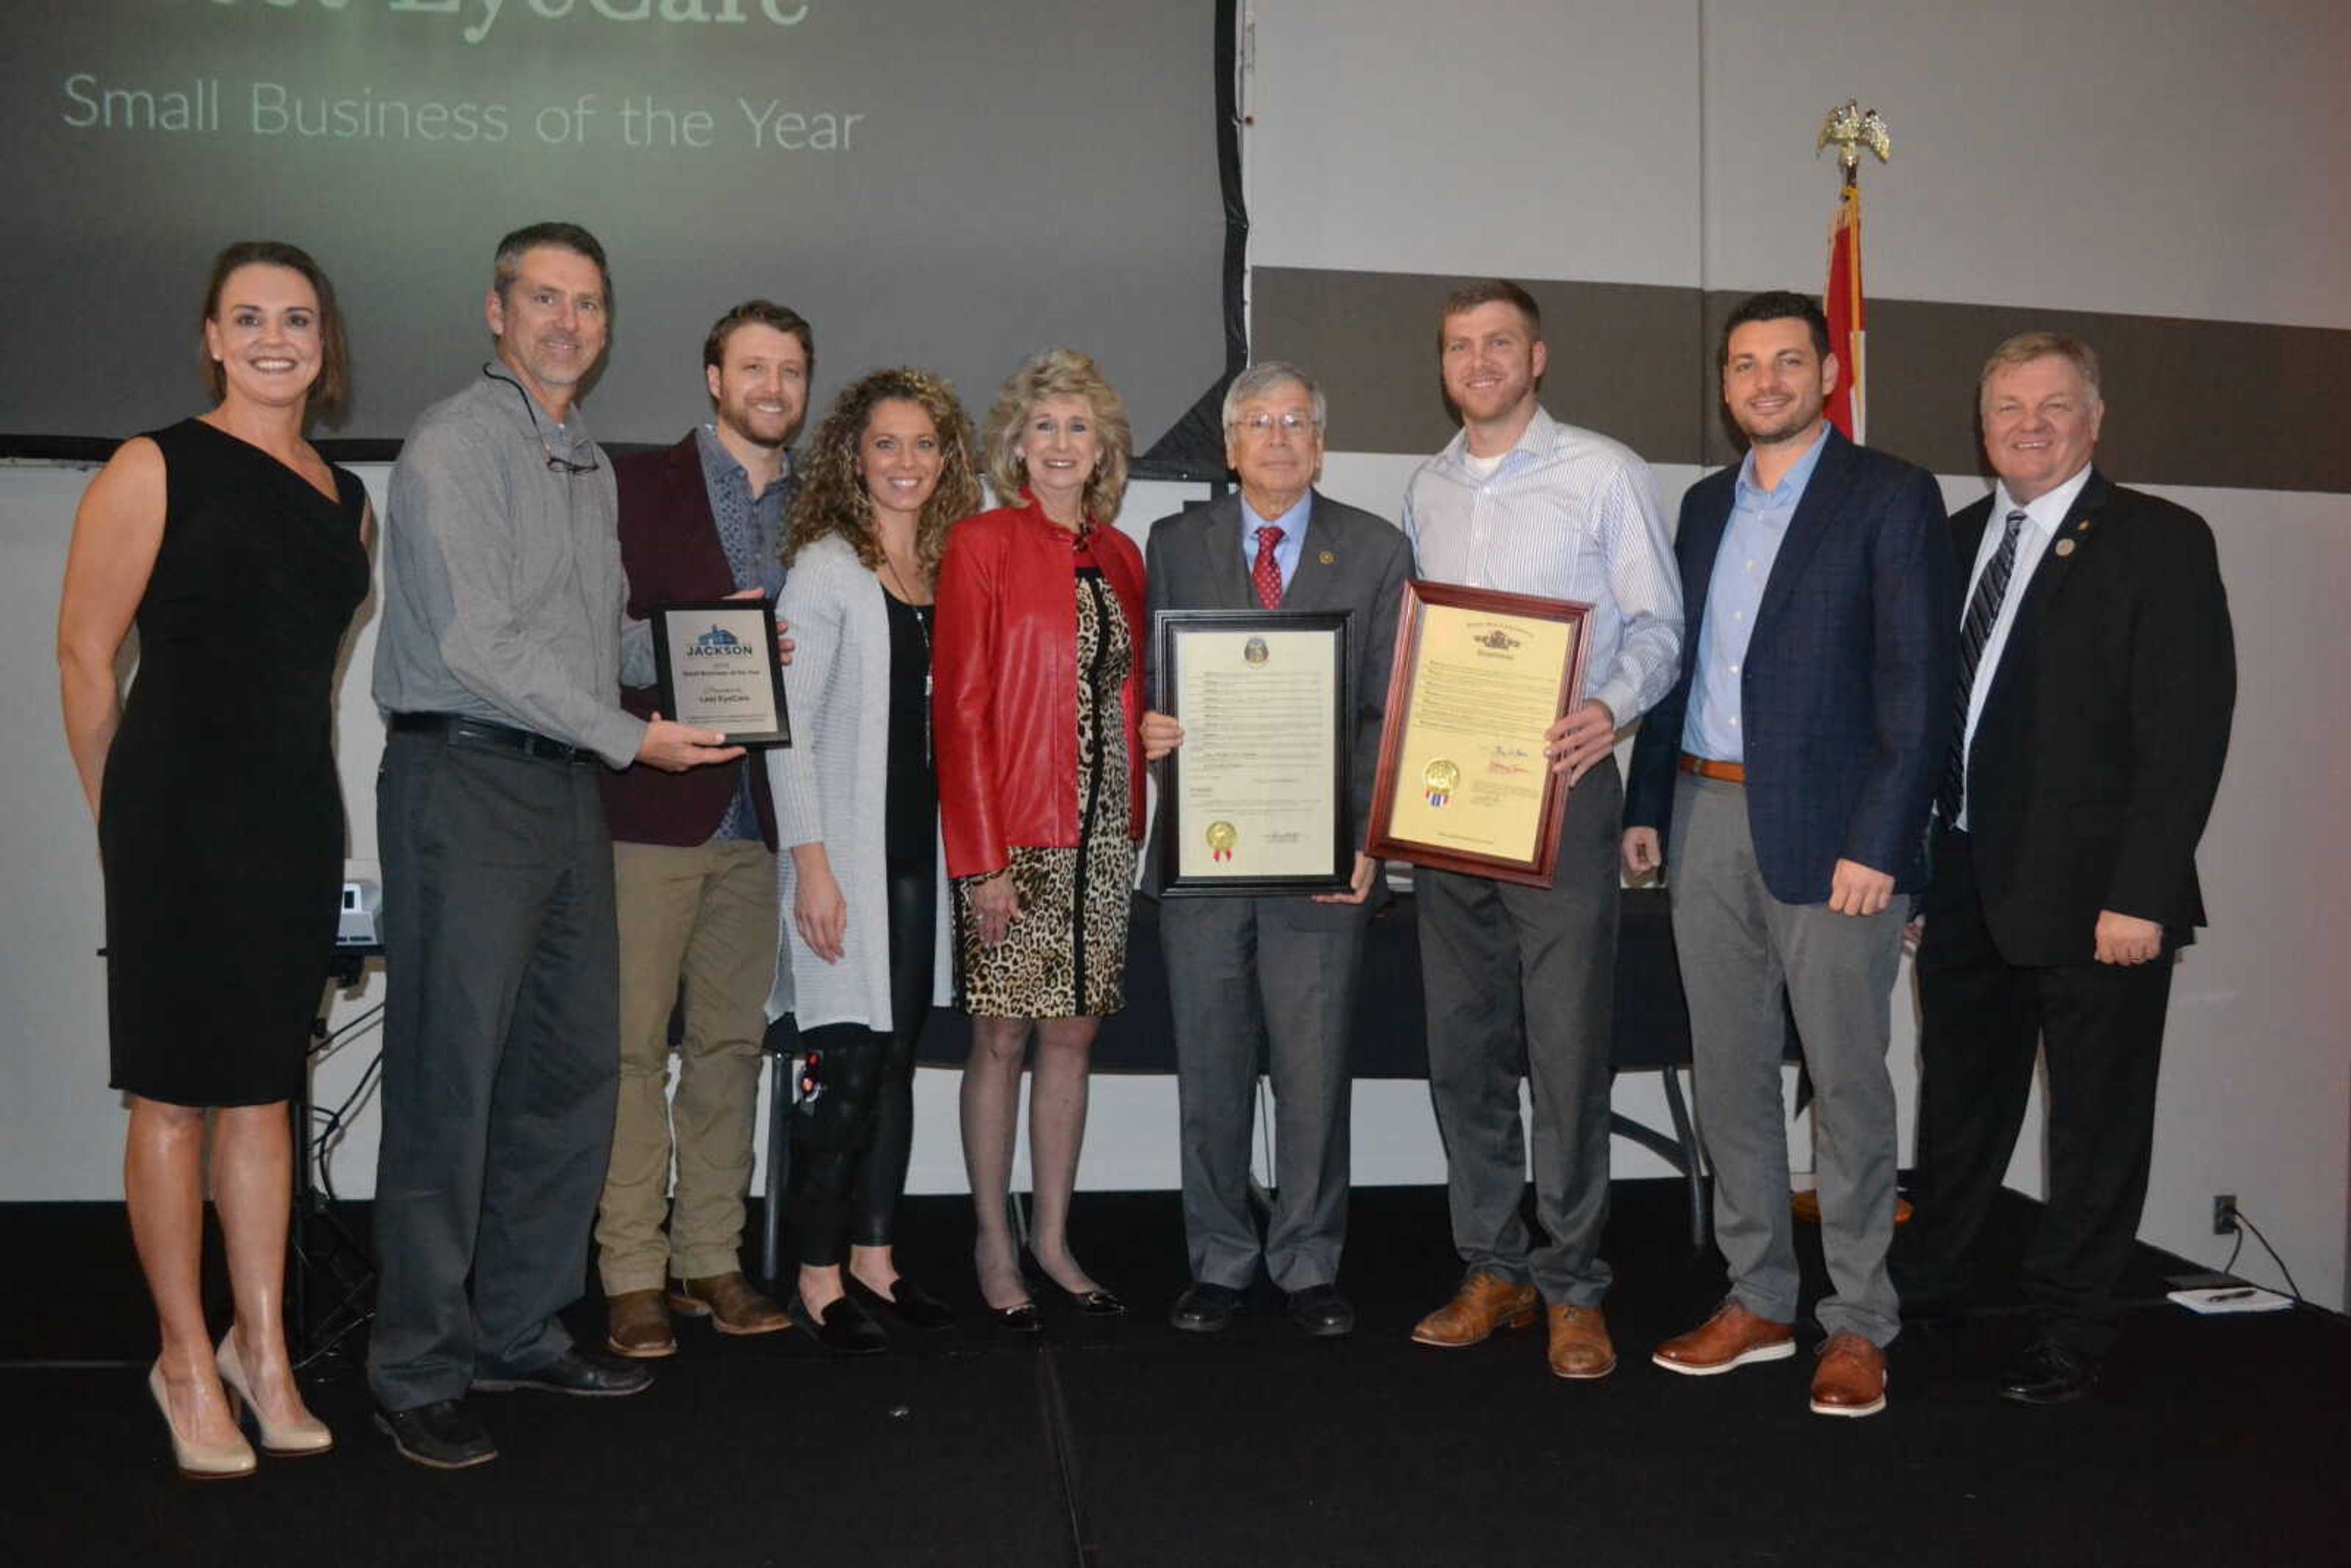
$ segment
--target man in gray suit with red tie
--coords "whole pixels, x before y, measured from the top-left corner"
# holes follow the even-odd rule
[[[1833,1291],[1815,1309],[1826,1333],[1811,1384],[1813,1412],[1862,1417],[1886,1408],[1885,1348],[1899,1329],[1886,1260],[1894,1234],[1898,1127],[1886,1054],[1907,896],[1925,886],[1924,830],[1949,737],[1952,659],[1951,554],[1938,487],[1924,469],[1848,442],[1822,414],[1841,371],[1820,307],[1803,295],[1771,291],[1743,301],[1726,322],[1719,361],[1723,402],[1750,446],[1745,460],[1695,485],[1683,503],[1676,552],[1691,623],[1679,680],[1643,724],[1628,779],[1623,862],[1635,879],[1669,866],[1673,922],[1688,1008],[1700,1127],[1715,1175],[1715,1231],[1731,1279],[1729,1296],[1703,1325],[1660,1346],[1652,1359],[1668,1371],[1702,1376],[1794,1355],[1799,1277],[1793,1246],[1782,1076],[1783,1001],[1792,1009],[1813,1085],[1822,1231]]]
[[[1183,1202],[1193,1281],[1170,1312],[1176,1328],[1202,1333],[1228,1328],[1240,1313],[1260,1263],[1288,1298],[1290,1319],[1312,1337],[1350,1333],[1354,1312],[1335,1286],[1348,1209],[1350,1088],[1347,1057],[1365,920],[1380,865],[1358,852],[1349,893],[1321,896],[1219,896],[1164,900],[1161,915],[1177,1051]],[[1239,494],[1155,523],[1147,541],[1150,608],[1348,611],[1347,662],[1356,705],[1350,736],[1353,800],[1343,803],[1358,846],[1366,828],[1397,618],[1413,557],[1405,535],[1389,522],[1316,493],[1327,412],[1321,390],[1297,367],[1272,361],[1249,368],[1231,383],[1222,407],[1228,460],[1240,479]],[[1276,1103],[1275,1201],[1262,1242],[1249,1204],[1249,1133],[1260,1046],[1267,1049]],[[1141,721],[1146,756],[1155,761],[1183,744],[1181,725],[1155,711]],[[1150,862],[1155,877],[1167,812],[1157,818]]]

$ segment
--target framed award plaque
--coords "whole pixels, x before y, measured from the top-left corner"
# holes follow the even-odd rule
[[[1419,580],[1408,583],[1399,625],[1366,852],[1376,857],[1532,885],[1551,885],[1568,795],[1564,776],[1552,773],[1544,750],[1544,733],[1580,699],[1590,605]]]

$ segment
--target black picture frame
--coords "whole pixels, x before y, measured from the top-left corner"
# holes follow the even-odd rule
[[[732,598],[674,601],[652,607],[648,613],[655,655],[659,710],[664,718],[723,731],[727,744],[754,747],[788,747],[792,744],[773,601],[762,599]],[[707,712],[711,705],[694,695],[681,693],[682,680],[698,673],[678,667],[678,647],[721,646],[705,640],[721,632],[732,642],[713,658],[726,660],[726,673],[714,686],[741,695],[754,706],[745,712],[754,722],[740,724],[718,722],[732,716]],[[710,630],[696,634],[681,623],[709,620]],[[757,704],[762,695],[768,704],[763,710]]]
[[[1161,610],[1154,618],[1155,708],[1186,726],[1186,743],[1159,762],[1161,830],[1157,834],[1159,890],[1163,897],[1295,895],[1347,892],[1352,885],[1355,849],[1350,812],[1353,724],[1356,704],[1348,651],[1353,616],[1347,611],[1263,610]],[[1186,837],[1224,825],[1222,819],[1204,824],[1188,820],[1185,803],[1186,783],[1186,754],[1197,743],[1206,715],[1185,715],[1180,699],[1186,640],[1201,632],[1324,636],[1331,640],[1332,724],[1329,779],[1332,825],[1327,866],[1310,874],[1203,874],[1182,870]]]

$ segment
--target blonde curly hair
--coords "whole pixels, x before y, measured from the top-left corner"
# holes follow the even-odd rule
[[[836,534],[849,543],[868,570],[881,570],[883,550],[872,523],[871,498],[862,468],[862,442],[874,409],[889,400],[913,402],[927,413],[939,436],[942,462],[937,485],[916,521],[916,550],[926,581],[935,582],[951,527],[980,508],[981,492],[972,460],[972,427],[950,383],[929,371],[904,367],[873,371],[842,390],[819,426],[799,467],[781,556],[788,565],[807,545]]]
[[[1004,382],[985,423],[986,475],[999,504],[1013,505],[1027,483],[1019,441],[1037,403],[1049,398],[1070,397],[1084,402],[1092,413],[1102,456],[1084,491],[1084,510],[1089,523],[1104,527],[1115,522],[1126,490],[1133,444],[1132,430],[1122,401],[1091,357],[1074,349],[1054,349],[1032,356]]]

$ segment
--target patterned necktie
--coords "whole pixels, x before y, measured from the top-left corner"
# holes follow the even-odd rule
[[[1278,609],[1281,602],[1283,589],[1280,570],[1274,552],[1284,536],[1284,530],[1278,527],[1269,525],[1257,529],[1258,551],[1251,570],[1251,580],[1260,607],[1269,610]]]
[[[2014,568],[2020,534],[2027,514],[2021,508],[2006,513],[2004,535],[1971,596],[1960,631],[1958,651],[1956,716],[1946,776],[1937,801],[1946,822],[1957,823],[1965,799],[1967,728],[1972,696],[1972,689],[1982,651],[1998,619]]]

